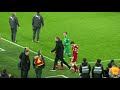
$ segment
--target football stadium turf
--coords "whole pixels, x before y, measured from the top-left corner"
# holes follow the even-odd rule
[[[54,37],[59,36],[62,40],[63,38],[63,32],[68,32],[68,35],[71,41],[75,41],[75,42],[79,47],[79,53],[77,63],[79,68],[80,63],[82,62],[82,58],[86,57],[92,66],[96,60],[99,58],[103,60],[102,64],[103,64],[105,68],[107,64],[109,61],[107,60],[116,59],[116,61],[117,65],[120,58],[119,54],[120,54],[119,46],[120,48],[120,39],[119,41],[120,35],[120,18],[120,13],[116,12],[41,12],[42,15],[44,19],[45,25],[43,29],[41,29],[40,39],[40,43],[33,43],[32,40],[32,18],[35,13],[36,12],[18,12],[16,13],[20,24],[20,28],[18,29],[17,36],[17,42],[18,43],[14,44],[10,42],[11,40],[10,35],[11,35],[9,23],[8,21],[11,14],[10,12],[0,12],[0,35],[1,33],[3,39],[0,43],[0,71],[5,68],[7,69],[8,73],[12,73],[15,77],[19,78],[20,76],[20,72],[18,69],[17,65],[19,61],[18,57],[21,52],[22,50],[23,52],[23,47],[28,47],[33,51],[30,53],[31,65],[31,69],[29,73],[29,78],[35,78],[35,74],[34,70],[32,66],[32,60],[34,55],[36,55],[35,52],[39,49],[43,52],[41,53],[45,56],[46,66],[44,70],[43,68],[43,72],[42,76],[43,78],[47,77],[52,78],[54,77],[61,78],[69,77],[67,78],[79,78],[78,73],[73,73],[73,70],[69,71],[67,67],[63,70],[58,70],[55,72],[51,72],[50,70],[53,65],[54,55],[49,52],[54,48],[55,44]],[[66,60],[69,64],[70,61],[66,56]]]

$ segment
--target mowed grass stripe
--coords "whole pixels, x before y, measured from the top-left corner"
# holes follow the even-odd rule
[[[26,48],[24,46],[14,43],[4,38],[0,38],[3,40],[12,44],[22,48]],[[54,60],[48,57],[43,55],[44,57],[52,61],[54,61]],[[29,51],[35,54],[36,54],[38,53],[32,50]]]

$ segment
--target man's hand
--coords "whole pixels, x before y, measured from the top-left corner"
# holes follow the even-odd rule
[[[32,26],[33,31],[34,30],[34,26]]]

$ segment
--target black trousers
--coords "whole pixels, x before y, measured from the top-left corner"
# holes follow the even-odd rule
[[[56,55],[53,68],[55,71],[55,67],[57,64],[58,60],[59,60],[64,64],[70,69],[70,67],[67,63],[67,62],[64,61],[63,57],[57,56]]]
[[[42,69],[44,68],[41,67],[37,67],[35,68],[36,78],[41,78],[42,73]]]
[[[28,78],[28,70],[21,70],[21,78]]]
[[[16,37],[17,29],[11,28],[11,38],[12,42],[15,42],[16,41]]]
[[[36,34],[37,32],[37,41],[39,41],[40,33],[40,28],[38,27],[34,27],[33,32],[33,42],[35,40]]]

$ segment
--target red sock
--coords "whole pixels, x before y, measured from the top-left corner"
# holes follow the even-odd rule
[[[79,69],[78,68],[74,63],[74,70],[75,72]]]
[[[56,65],[56,68],[58,68],[58,62]]]

